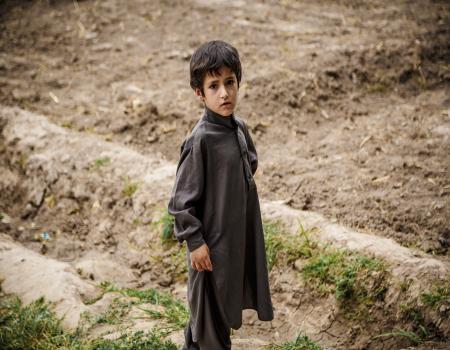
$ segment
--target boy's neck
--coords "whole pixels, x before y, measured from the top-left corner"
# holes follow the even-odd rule
[[[205,105],[205,107],[203,119],[213,123],[216,124],[222,125],[232,129],[236,129],[237,127],[237,123],[235,119],[234,113],[228,116],[223,116],[213,111]]]
[[[210,114],[223,118],[228,118],[232,117],[233,113],[227,116],[224,116],[216,112],[215,112],[208,107],[207,107],[206,103],[204,106],[207,112]]]

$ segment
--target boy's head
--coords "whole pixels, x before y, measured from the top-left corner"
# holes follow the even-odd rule
[[[190,85],[200,99],[213,111],[224,116],[232,114],[237,102],[237,95],[242,73],[241,65],[238,52],[234,47],[225,42],[216,40],[205,43],[198,48],[194,53],[190,62]]]

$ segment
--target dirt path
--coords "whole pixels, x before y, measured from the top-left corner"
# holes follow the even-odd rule
[[[424,271],[436,271],[449,263],[450,181],[450,30],[450,7],[446,1],[355,2],[351,1],[282,2],[202,1],[50,1],[20,2],[4,0],[0,2],[0,98],[2,123],[0,212],[7,214],[9,219],[0,223],[0,230],[29,249],[79,267],[96,280],[108,277],[107,271],[114,269],[106,257],[124,268],[114,277],[124,285],[169,287],[174,294],[183,297],[182,285],[166,276],[170,258],[160,268],[149,263],[147,249],[153,238],[147,227],[167,198],[181,142],[203,111],[188,86],[188,61],[194,49],[205,40],[221,38],[234,44],[240,51],[245,71],[237,114],[248,122],[261,160],[256,179],[260,196],[268,206],[284,204],[274,212],[288,219],[292,212],[324,226],[322,240],[366,252],[378,246],[365,243],[366,238],[389,243],[398,259],[422,259]],[[299,302],[282,299],[303,287],[293,286],[282,292],[295,273],[290,271],[275,280],[278,302],[284,314],[277,325],[258,325],[250,314],[235,339],[245,349],[250,336],[253,346],[292,337],[297,329],[307,325],[309,309],[296,309]],[[355,349],[368,341],[355,330],[344,336],[346,325],[334,325],[344,348],[355,335]],[[323,310],[332,310],[333,300],[316,302],[307,297],[300,300],[313,309],[312,320]],[[303,318],[304,324],[282,325],[289,317]],[[333,344],[333,336],[320,334],[322,344]],[[341,237],[332,225],[349,227]],[[307,328],[312,335],[321,327],[311,323]],[[52,239],[44,242],[39,236],[46,231]],[[32,113],[11,110],[7,106],[20,107]],[[420,261],[411,260],[410,268]],[[429,317],[436,321],[442,314]]]

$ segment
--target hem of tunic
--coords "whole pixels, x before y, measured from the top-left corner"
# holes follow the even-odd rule
[[[272,321],[274,318],[274,316],[272,312],[271,315],[263,315],[263,313],[258,311],[255,307],[245,307],[241,309],[243,310],[241,311],[248,310],[253,310],[257,312],[258,320],[263,321]],[[242,321],[238,324],[232,324],[231,322],[229,326],[235,330],[241,329],[239,328],[242,327]]]

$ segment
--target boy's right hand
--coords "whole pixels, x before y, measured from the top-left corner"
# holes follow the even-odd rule
[[[200,272],[205,270],[212,271],[212,264],[210,259],[209,248],[206,243],[191,252],[190,253],[190,257],[192,268]]]

